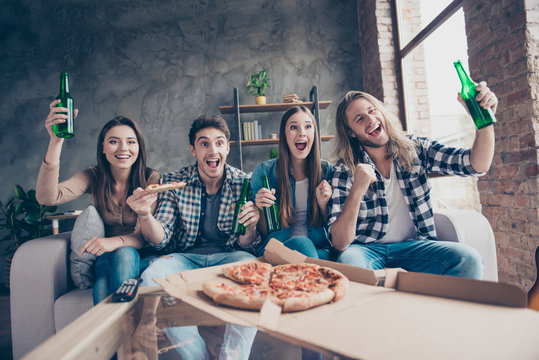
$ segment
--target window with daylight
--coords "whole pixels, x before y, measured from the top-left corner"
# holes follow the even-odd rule
[[[400,42],[398,57],[402,71],[401,93],[403,94],[405,127],[409,133],[413,133],[431,138],[450,146],[471,147],[475,134],[475,128],[473,122],[457,99],[461,86],[453,62],[460,59],[468,71],[467,47],[462,0],[451,1],[443,0],[395,0],[397,16],[397,25]],[[438,208],[459,208],[481,210],[476,177],[438,176],[431,176],[433,207]]]

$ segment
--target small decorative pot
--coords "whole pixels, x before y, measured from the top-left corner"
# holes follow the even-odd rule
[[[255,103],[258,105],[262,105],[266,104],[266,96],[256,96],[255,99]]]

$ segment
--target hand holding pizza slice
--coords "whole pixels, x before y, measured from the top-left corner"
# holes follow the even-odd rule
[[[182,188],[186,186],[186,183],[182,181],[177,182],[173,180],[173,182],[162,184],[152,184],[146,187],[145,190],[146,191],[150,193],[158,193],[170,190]]]

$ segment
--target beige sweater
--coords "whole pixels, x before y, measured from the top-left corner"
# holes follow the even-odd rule
[[[78,172],[70,178],[65,181],[59,183],[59,165],[49,165],[43,162],[39,172],[36,187],[36,198],[40,204],[49,206],[62,204],[73,200],[79,197],[85,193],[89,193],[91,188],[91,176],[88,169]],[[139,241],[143,239],[140,233],[140,227],[137,223],[137,214],[131,210],[123,198],[118,211],[109,212],[105,209],[97,208],[105,224],[106,236],[109,237],[121,235],[125,237],[132,237]],[[153,170],[148,180],[149,184],[159,183],[160,174]],[[155,209],[155,202],[152,207]]]

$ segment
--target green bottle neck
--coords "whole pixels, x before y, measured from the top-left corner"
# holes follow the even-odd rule
[[[263,186],[268,189],[270,189],[269,185],[269,181],[267,176],[263,176]]]
[[[464,69],[461,62],[458,61],[454,63],[455,67],[458,75],[461,82],[462,86],[461,94],[465,100],[474,95],[475,95],[475,89],[477,85],[472,81]]]
[[[70,92],[69,87],[69,82],[68,73],[63,73],[61,74],[60,85],[60,95],[67,94],[71,93]]]
[[[242,187],[241,194],[239,200],[241,202],[246,202],[249,188],[249,181],[248,179],[244,179]]]

